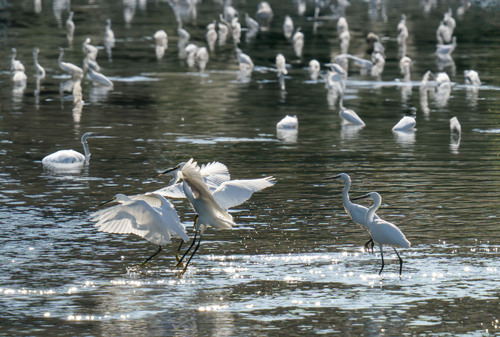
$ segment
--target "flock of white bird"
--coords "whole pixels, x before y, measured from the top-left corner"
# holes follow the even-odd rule
[[[175,176],[167,187],[146,194],[127,196],[119,193],[111,200],[119,204],[95,212],[90,216],[98,230],[111,233],[135,234],[158,246],[158,251],[134,269],[141,266],[159,253],[164,245],[170,243],[172,237],[180,237],[181,243],[176,253],[177,265],[173,268],[182,268],[180,274],[184,273],[192,258],[199,248],[202,236],[206,228],[229,229],[236,225],[228,210],[248,200],[254,192],[260,191],[275,184],[274,177],[245,180],[231,180],[227,166],[218,162],[200,166],[192,159],[161,173]],[[377,35],[371,32],[367,36],[369,59],[365,59],[349,54],[350,34],[346,17],[342,15],[337,18],[337,29],[340,52],[331,62],[324,65],[330,69],[325,73],[321,73],[321,63],[314,59],[309,62],[308,72],[312,81],[323,78],[329,94],[339,100],[339,115],[343,124],[364,127],[365,123],[355,111],[343,106],[343,99],[350,64],[380,81],[385,65],[385,49]],[[178,21],[178,41],[179,57],[186,60],[188,67],[197,67],[201,73],[206,69],[210,53],[214,53],[217,44],[224,45],[229,36],[233,39],[237,61],[241,72],[249,77],[254,68],[253,60],[239,48],[242,30],[237,10],[228,3],[219,17],[219,23],[213,21],[207,25],[206,37],[207,47],[190,43],[190,33],[181,25],[186,18],[195,14],[197,1],[188,1],[188,8],[178,7],[175,2],[170,2]],[[345,172],[327,179],[341,179],[345,184],[342,195],[345,210],[354,221],[368,231],[371,240],[364,246],[376,243],[380,249],[382,261],[381,274],[384,267],[382,246],[392,246],[399,259],[401,276],[403,261],[395,247],[409,248],[410,243],[398,227],[382,219],[375,213],[381,203],[381,197],[376,191],[351,200],[348,194],[351,183],[350,177]],[[84,55],[82,67],[63,61],[65,49],[61,48],[58,62],[60,69],[71,77],[70,84],[63,89],[72,92],[76,104],[82,100],[81,81],[85,76],[96,85],[112,88],[113,82],[101,72],[97,60],[98,50],[87,37],[81,46]],[[84,155],[72,150],[61,150],[43,158],[42,163],[47,168],[69,170],[88,164],[91,155],[86,140],[99,135],[89,132],[82,136]],[[458,43],[453,33],[456,24],[450,11],[446,12],[436,32],[437,45],[436,54],[438,61],[446,67],[454,62],[451,55]],[[264,1],[259,4],[255,20],[246,13],[246,41],[251,41],[261,32],[269,30],[274,15],[270,4]],[[181,257],[182,243],[189,241],[189,237],[173,205],[167,198],[186,198],[196,212],[194,222],[195,234],[189,247]],[[448,96],[452,86],[449,76],[444,71],[434,75],[429,71],[424,74],[420,86],[421,95],[433,94]],[[399,64],[403,82],[409,82],[412,60],[405,53],[409,33],[406,24],[406,16],[403,14],[397,26],[397,37],[401,58]],[[302,60],[305,41],[300,27],[295,28],[292,16],[286,15],[283,24],[283,35],[291,42],[296,57]],[[26,86],[25,66],[16,58],[17,52],[13,47],[11,62],[12,81],[15,87]],[[153,34],[156,59],[162,59],[168,47],[168,35],[163,29]],[[276,55],[275,65],[280,89],[285,90],[285,80],[289,67],[283,54]],[[411,116],[405,116],[391,129],[395,132],[415,132],[416,120]],[[110,21],[106,19],[104,45],[110,62],[115,41]],[[296,130],[299,126],[297,116],[287,116],[277,123],[277,130]],[[34,48],[33,53],[37,83],[36,91],[40,92],[40,82],[46,75],[44,68],[38,62],[38,48]],[[75,27],[72,11],[65,22],[68,44],[73,43]],[[465,83],[474,86],[481,85],[477,71],[469,70],[464,73]],[[460,136],[461,127],[457,117],[450,119],[450,129],[453,134]],[[373,199],[373,206],[369,208],[351,202],[363,198]],[[305,10],[305,1],[299,1],[299,9]],[[319,7],[316,7],[314,19],[319,19]],[[339,1],[339,6],[347,6],[348,2]],[[192,250],[186,264],[183,259]]]

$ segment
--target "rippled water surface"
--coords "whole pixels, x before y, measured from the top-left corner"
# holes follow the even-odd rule
[[[456,14],[461,1],[382,1],[378,4],[353,0],[345,11],[351,34],[350,53],[367,59],[365,36],[370,30],[380,35],[386,50],[386,67],[380,81],[350,66],[343,105],[355,110],[367,124],[361,129],[341,125],[338,106],[325,88],[324,80],[310,81],[306,67],[312,57],[324,64],[339,52],[335,14],[323,0],[314,34],[314,2],[308,0],[304,16],[297,13],[298,1],[270,1],[275,13],[271,29],[246,42],[244,30],[240,47],[257,65],[250,78],[241,78],[231,40],[215,49],[203,74],[179,59],[177,24],[172,6],[165,1],[70,1],[76,27],[73,45],[69,47],[64,28],[67,12],[66,1],[42,1],[38,14],[33,1],[10,1],[10,6],[1,1],[0,78],[0,335],[163,335],[167,336],[392,335],[485,336],[499,334],[500,217],[500,119],[499,6],[494,2],[473,1],[461,16]],[[97,232],[88,216],[115,193],[136,194],[155,190],[168,183],[156,173],[192,157],[200,163],[225,162],[235,180],[273,175],[277,185],[255,194],[250,201],[231,211],[239,226],[228,231],[207,230],[200,250],[184,277],[172,272],[177,241],[165,248],[161,255],[139,273],[126,270],[154,252],[157,247],[138,237]],[[386,267],[380,277],[380,252],[367,253],[361,248],[369,236],[346,216],[341,199],[342,182],[322,179],[341,172],[349,173],[353,181],[351,196],[378,190],[384,200],[377,214],[400,227],[413,246],[399,251],[404,261],[402,277],[398,276],[398,259],[390,248],[385,248]],[[99,49],[98,63],[115,84],[112,90],[95,87],[86,79],[82,83],[84,105],[75,106],[70,92],[59,93],[61,84],[69,79],[58,67],[59,46],[65,48],[65,61],[82,65],[81,43],[88,35]],[[101,133],[101,138],[90,138],[91,162],[83,170],[65,174],[43,170],[41,158],[59,149],[70,148],[81,151],[80,136],[89,131]],[[448,7],[454,12],[458,45],[452,56],[454,65],[441,69],[435,58],[435,31]],[[204,45],[206,24],[218,19],[224,8],[218,1],[206,0],[197,6],[197,20],[183,23],[195,44]],[[410,35],[407,54],[413,59],[411,83],[401,82],[395,29],[404,11]],[[454,83],[449,99],[419,93],[420,80],[426,70],[447,72]],[[288,13],[305,34],[304,58],[299,61],[282,33],[282,22]],[[10,49],[16,47],[29,79],[25,89],[14,88],[10,76]],[[152,36],[159,28],[168,32],[169,46],[162,60],[156,61]],[[111,18],[117,42],[110,63],[103,45],[105,19]],[[282,52],[289,66],[285,91],[280,90],[274,66],[275,55]],[[417,132],[397,135],[390,129],[406,114],[416,115]],[[37,95],[31,49],[40,47],[39,61],[48,72]],[[299,132],[277,133],[275,124],[287,114],[299,117]],[[191,235],[194,214],[186,200],[172,201]],[[255,16],[258,1],[233,1],[245,29],[244,13]],[[479,88],[464,84],[463,70],[476,69],[483,83]],[[450,138],[449,118],[457,116],[463,128],[460,140]]]

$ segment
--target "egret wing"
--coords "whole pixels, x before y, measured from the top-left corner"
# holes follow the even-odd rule
[[[167,225],[168,229],[171,233],[175,233],[177,235],[186,242],[190,239],[189,238],[186,232],[185,227],[181,222],[177,213],[172,203],[161,196],[160,195],[148,194],[154,197],[162,202],[161,211],[160,211]]]
[[[241,204],[249,199],[253,193],[274,185],[275,181],[273,177],[264,177],[266,178],[242,180],[233,180],[223,183],[213,194],[215,201],[219,204],[221,208],[225,210]]]
[[[202,165],[199,172],[202,176],[204,180],[210,188],[216,188],[224,182],[230,180],[230,176],[227,166],[219,162],[212,162],[207,164]]]

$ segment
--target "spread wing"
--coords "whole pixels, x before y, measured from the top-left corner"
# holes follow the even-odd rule
[[[266,177],[266,178],[242,180],[233,180],[225,182],[218,187],[213,193],[213,197],[222,209],[226,210],[241,204],[249,199],[254,192],[260,191],[275,184],[275,179],[272,177]]]

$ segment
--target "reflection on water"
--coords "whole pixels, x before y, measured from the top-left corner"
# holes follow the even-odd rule
[[[254,60],[254,72],[241,73],[229,27],[218,18],[225,10],[220,1],[55,1],[12,2],[6,9],[0,5],[0,15],[8,14],[10,21],[3,21],[0,82],[0,202],[0,293],[2,313],[1,335],[133,335],[228,336],[304,335],[486,335],[498,333],[499,216],[498,117],[499,66],[492,45],[498,45],[494,13],[485,3],[421,1],[350,2],[270,1],[275,16],[268,31],[247,38],[245,13],[255,19],[258,1],[232,1],[243,29],[239,48]],[[246,178],[275,175],[277,184],[231,212],[239,226],[230,231],[207,230],[199,252],[182,279],[172,271],[177,241],[167,248],[141,272],[127,273],[127,268],[147,258],[156,248],[137,237],[97,232],[87,217],[114,193],[137,194],[155,190],[167,184],[156,172],[192,157],[202,163],[221,160],[235,176]],[[413,246],[400,252],[404,262],[401,279],[397,256],[387,247],[385,272],[379,277],[380,255],[362,251],[367,235],[346,216],[341,200],[341,185],[323,182],[323,178],[344,171],[353,178],[352,197],[377,190],[385,200],[378,213],[401,228]],[[339,87],[324,88],[326,80],[310,81],[308,62],[314,58],[319,60],[324,75],[340,49],[336,28],[337,18],[345,13],[351,36],[348,51],[354,58],[370,60],[365,39],[370,30],[379,35],[385,48],[385,69],[378,79],[358,70],[346,57],[349,76]],[[106,18],[111,19],[116,40],[111,63],[104,52],[97,59],[114,84],[113,90],[93,85],[86,77],[77,83],[61,72],[57,62],[58,47],[68,48],[64,20],[74,11],[74,45],[67,49],[65,60],[81,66],[83,58],[80,45],[88,36],[102,50]],[[55,149],[79,148],[81,134],[92,130],[107,136],[91,143],[91,162],[79,172],[62,173],[43,170],[41,159]],[[452,81],[448,87],[437,87],[430,76],[424,83],[401,81],[396,27],[404,11],[410,33],[405,52],[413,60],[412,77],[419,80],[428,69],[435,74],[445,70]],[[188,69],[184,47],[189,43],[205,46],[207,25],[217,19],[218,34],[227,29],[227,39],[217,41],[204,73]],[[448,60],[436,60],[435,30],[448,7],[456,14],[457,48]],[[282,23],[288,14],[305,35],[303,60],[297,60],[290,42],[283,35]],[[13,46],[26,67],[27,83],[21,88],[11,83],[10,60]],[[410,133],[390,132],[393,125],[407,111],[414,111],[419,130]],[[160,63],[156,58],[152,35],[163,28],[171,41]],[[344,105],[358,112],[367,126],[342,125],[338,112]],[[274,65],[278,52],[288,59],[286,91],[281,90]],[[193,209],[183,200],[172,201],[190,234],[193,227]],[[42,82],[37,81],[31,55],[35,45],[40,48],[39,60],[48,73]],[[276,130],[276,122],[288,115],[300,118],[300,130]],[[479,86],[463,85],[463,70],[476,69],[484,83]],[[456,115],[462,126],[460,135],[450,134],[449,118]]]

